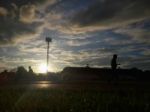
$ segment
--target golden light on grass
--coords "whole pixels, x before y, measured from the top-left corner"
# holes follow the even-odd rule
[[[44,83],[43,84],[39,84],[38,88],[46,88],[50,87],[50,84]]]
[[[44,88],[42,89],[47,88],[53,85],[49,84],[52,82],[48,81],[39,81],[39,84],[36,85],[37,88],[42,88],[40,89]]]

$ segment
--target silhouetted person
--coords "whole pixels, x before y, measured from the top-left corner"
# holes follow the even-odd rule
[[[114,54],[112,59],[111,62],[112,76],[112,80],[118,80],[118,75],[116,69],[117,69],[117,65],[120,65],[118,64],[117,63],[117,54]]]
[[[34,73],[30,65],[29,67],[29,73],[32,74]]]
[[[111,66],[112,70],[116,70],[118,64],[117,63],[117,56],[118,55],[114,54],[112,59],[111,62]]]
[[[86,68],[89,68],[89,64],[88,65],[87,63]]]

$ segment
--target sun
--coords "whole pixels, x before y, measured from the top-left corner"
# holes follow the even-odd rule
[[[47,68],[46,64],[40,64],[38,68],[39,72],[42,73],[46,73],[48,68]]]
[[[47,69],[49,72],[56,72],[60,71],[55,64],[50,63],[47,68],[47,64],[43,63],[40,64],[38,64],[36,68],[38,74],[39,73],[47,73]]]

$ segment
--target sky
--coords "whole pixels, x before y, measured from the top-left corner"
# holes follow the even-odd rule
[[[13,69],[19,66],[23,66],[26,67],[31,66],[35,72],[39,72],[39,66],[46,63],[46,51],[47,45],[45,41],[45,37],[51,37],[52,41],[50,44],[50,51],[49,70],[54,72],[62,70],[65,66],[86,66],[87,63],[92,67],[110,67],[110,61],[113,55],[114,54],[118,54],[118,63],[121,63],[120,68],[131,68],[136,67],[140,69],[146,70],[150,70],[150,6],[149,8],[150,0],[0,0],[0,71],[6,69]]]

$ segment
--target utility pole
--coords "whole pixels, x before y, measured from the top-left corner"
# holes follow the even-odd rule
[[[48,75],[48,71],[49,61],[49,46],[51,41],[52,43],[52,39],[50,37],[46,37],[45,41],[47,42],[47,73]]]

